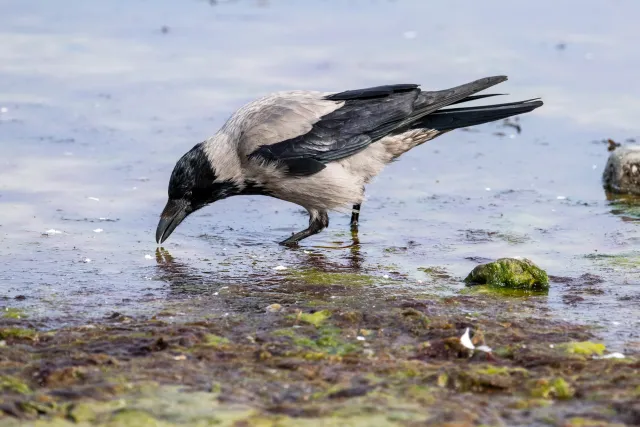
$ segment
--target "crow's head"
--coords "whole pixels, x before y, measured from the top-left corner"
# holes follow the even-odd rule
[[[168,193],[168,201],[161,215],[156,234],[156,241],[160,243],[164,242],[181,222],[191,213],[213,202],[238,193],[238,186],[230,181],[220,180],[216,174],[216,169],[211,163],[204,149],[204,142],[195,146],[176,163],[169,182]]]

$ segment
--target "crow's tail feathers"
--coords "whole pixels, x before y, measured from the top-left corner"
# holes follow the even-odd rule
[[[447,108],[438,110],[422,118],[417,122],[412,125],[412,128],[422,128],[435,129],[444,132],[459,128],[467,127],[504,119],[508,117],[529,112],[543,105],[542,101],[538,99],[529,100],[517,102],[474,107],[458,108]],[[461,102],[469,101],[473,99],[464,99]],[[483,96],[477,96],[478,99]]]

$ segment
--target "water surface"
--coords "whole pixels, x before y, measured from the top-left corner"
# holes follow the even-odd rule
[[[371,274],[381,279],[362,294],[363,301],[377,293],[410,292],[428,297],[464,291],[459,281],[436,287],[418,267],[440,266],[461,279],[479,262],[505,256],[528,256],[554,276],[575,278],[588,273],[603,279],[591,294],[580,293],[581,283],[554,282],[548,296],[538,297],[546,316],[601,325],[601,336],[618,349],[638,338],[639,224],[610,205],[599,181],[608,153],[603,138],[629,144],[640,135],[640,87],[634,84],[640,60],[634,40],[640,36],[635,17],[640,13],[639,3],[586,1],[518,3],[497,0],[488,5],[462,1],[440,3],[413,1],[292,2],[116,1],[55,3],[31,0],[2,2],[0,21],[0,142],[0,305],[22,308],[31,317],[45,319],[49,325],[84,322],[116,312],[150,313],[177,299],[198,300],[214,313],[265,307],[275,299],[297,293],[274,267],[281,265],[289,269],[318,268]],[[511,94],[505,101],[541,97],[546,106],[520,118],[521,131],[496,123],[451,133],[407,154],[386,169],[367,190],[357,247],[341,248],[352,243],[346,214],[332,214],[330,228],[291,251],[275,243],[306,225],[306,215],[295,205],[264,197],[239,197],[221,201],[191,216],[164,245],[173,260],[155,256],[154,230],[165,200],[168,178],[178,156],[216,131],[236,107],[271,91],[292,89],[341,90],[388,83],[420,83],[426,89],[440,89],[498,73],[511,77],[498,91]],[[325,299],[355,292],[335,288],[317,296]],[[601,256],[623,254],[625,261]]]

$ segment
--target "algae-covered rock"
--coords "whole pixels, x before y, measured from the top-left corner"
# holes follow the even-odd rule
[[[537,289],[547,289],[549,286],[549,281],[546,272],[538,267],[532,262],[526,259],[502,258],[493,262],[477,266],[473,270],[465,279],[466,284],[485,284],[495,286],[514,288]]]

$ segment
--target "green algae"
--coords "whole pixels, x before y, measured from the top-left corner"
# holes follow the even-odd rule
[[[511,245],[517,245],[526,243],[532,240],[528,235],[516,233],[496,233],[495,237]]]
[[[553,379],[542,379],[535,381],[531,391],[532,398],[533,397],[548,399],[554,398],[561,399],[569,399],[573,397],[575,393],[575,389],[567,383],[567,381],[562,378],[557,378]]]
[[[431,279],[436,281],[441,280],[452,281],[453,279],[451,275],[447,271],[444,267],[433,266],[431,267],[419,267],[417,270],[422,272],[431,278]]]
[[[23,310],[17,308],[5,307],[2,311],[2,317],[6,319],[22,319],[27,318],[27,316]]]
[[[462,391],[480,391],[488,389],[512,389],[516,387],[518,383],[529,376],[529,372],[523,368],[516,368],[488,365],[475,365],[465,369],[454,369],[448,372],[447,383],[457,390]]]
[[[601,356],[604,352],[606,350],[606,346],[604,344],[586,341],[582,342],[573,342],[565,343],[557,345],[557,349],[558,348],[570,354],[574,354],[588,356],[595,356],[593,355]]]
[[[523,288],[512,288],[500,286],[470,286],[458,292],[462,295],[484,295],[505,298],[517,298],[548,295],[550,289],[546,288],[527,289]]]
[[[8,328],[0,328],[0,339],[4,340],[9,339],[15,339],[22,340],[20,339],[30,340],[34,340],[37,336],[37,332],[31,329],[19,328],[10,327]]]
[[[601,265],[626,270],[633,270],[640,269],[640,252],[636,251],[613,255],[611,254],[591,254],[584,256],[587,258]]]
[[[97,418],[96,403],[90,402],[79,402],[71,406],[68,412],[68,418],[77,423],[82,423],[94,421]]]
[[[157,420],[149,413],[141,410],[125,408],[117,411],[112,414],[109,420],[106,424],[106,426],[121,427],[155,427],[159,425]]]
[[[567,427],[625,427],[625,424],[619,423],[610,423],[605,421],[582,417],[572,417],[565,422],[564,426]]]
[[[342,356],[353,352],[359,349],[359,345],[342,338],[342,332],[339,328],[331,326],[321,326],[313,336],[306,336],[299,333],[292,329],[283,329],[273,332],[274,336],[288,337],[296,347],[301,347],[306,351],[298,352],[306,359],[312,360],[325,358],[328,355]]]
[[[550,406],[552,403],[549,399],[535,398],[525,398],[514,402],[511,406],[517,409],[524,410],[529,410],[535,408],[541,408]]]
[[[635,221],[640,220],[640,197],[629,195],[620,195],[607,192],[607,198],[609,201],[609,205],[611,208],[611,213],[621,216],[625,220]]]
[[[593,360],[580,352],[591,337],[584,327],[534,317],[510,315],[521,308],[520,301],[485,298],[481,295],[426,299],[384,294],[384,300],[340,302],[340,307],[318,300],[313,312],[290,301],[282,304],[291,316],[265,313],[265,304],[256,305],[256,310],[184,323],[134,319],[93,328],[68,328],[41,333],[38,340],[10,341],[1,350],[0,375],[13,377],[31,386],[30,394],[3,392],[3,408],[11,408],[17,416],[45,425],[136,425],[301,426],[326,425],[330,426],[407,425],[428,421],[435,426],[445,418],[455,425],[507,425],[497,414],[508,412],[524,419],[523,425],[539,423],[535,410],[562,398],[574,417],[589,415],[582,410],[585,398],[610,420],[618,420],[621,413],[610,406],[636,400],[640,386],[637,361],[630,356],[622,362],[614,360]],[[493,353],[461,351],[460,337],[467,327],[472,327],[474,344],[484,341],[495,349]],[[0,415],[0,427],[10,426],[13,414]],[[465,410],[460,410],[459,401],[464,392]],[[571,353],[564,344],[572,344],[579,351]],[[555,417],[554,406],[547,409]]]
[[[538,267],[530,261],[526,259],[501,258],[493,262],[476,266],[470,274],[465,279],[466,284],[483,284],[498,287],[533,289],[545,289],[549,287],[549,281],[546,272]]]
[[[216,347],[216,348],[225,346],[226,345],[230,343],[229,339],[213,334],[206,334],[204,338],[203,345],[207,346]]]
[[[9,393],[7,392],[22,394],[31,394],[32,391],[29,385],[18,378],[13,376],[4,375],[0,375],[0,391]]]
[[[322,286],[340,285],[343,286],[362,286],[374,284],[381,279],[374,276],[365,274],[345,272],[333,272],[320,270],[315,268],[303,269],[289,272],[287,275],[290,279],[302,281],[309,285]]]
[[[319,327],[328,319],[331,317],[331,312],[327,310],[320,310],[322,311],[317,311],[313,313],[300,313],[296,318],[302,322],[310,324]]]

